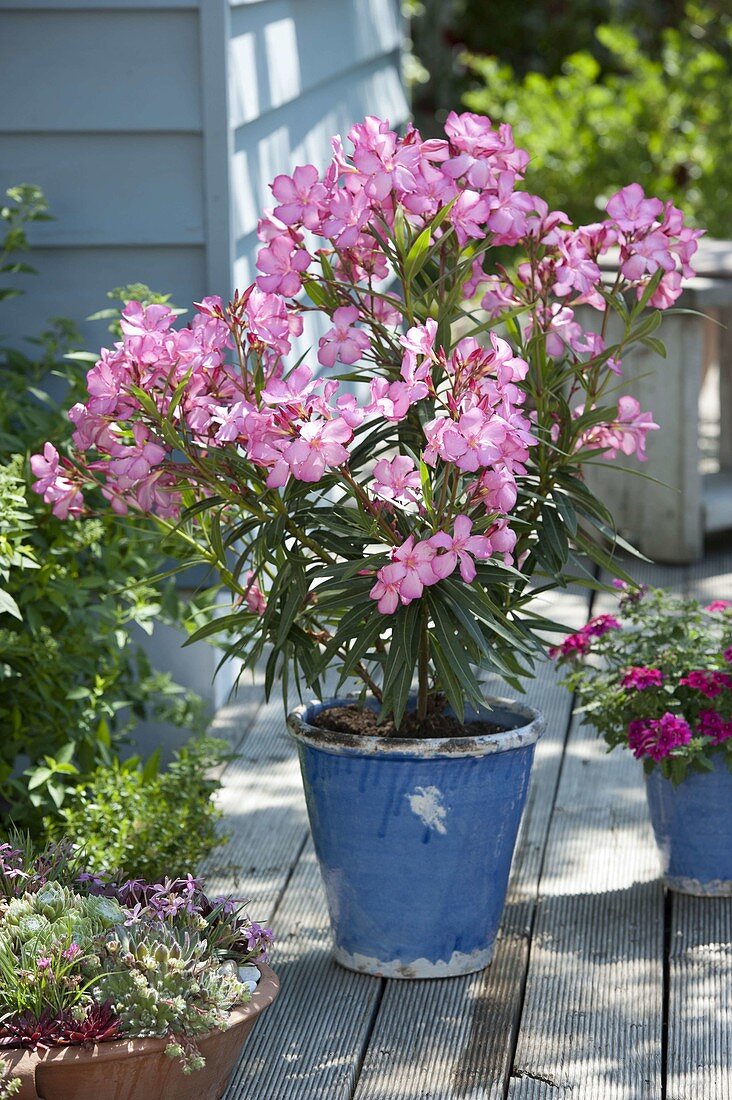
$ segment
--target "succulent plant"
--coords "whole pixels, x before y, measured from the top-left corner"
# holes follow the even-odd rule
[[[137,880],[115,885],[103,876],[83,873],[62,844],[39,856],[16,845],[12,850],[0,846],[0,1045],[34,1047],[100,1042],[119,1037],[167,1037],[167,1053],[181,1060],[186,1073],[201,1067],[203,1059],[195,1040],[215,1028],[226,1028],[232,1006],[249,1000],[259,972],[245,965],[263,958],[272,934],[247,920],[238,904],[224,899],[208,900],[200,881],[190,876],[152,884]],[[3,1093],[0,1075],[0,1100],[13,1094]]]

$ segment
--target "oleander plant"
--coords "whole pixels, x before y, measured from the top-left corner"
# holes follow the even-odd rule
[[[466,704],[481,704],[481,673],[494,670],[515,685],[544,651],[545,622],[530,604],[533,589],[567,583],[583,554],[616,571],[606,539],[613,539],[612,518],[583,481],[583,464],[634,455],[641,460],[654,417],[623,391],[622,361],[636,343],[663,350],[653,333],[689,274],[700,231],[686,227],[680,210],[630,184],[609,199],[604,220],[573,228],[565,214],[520,188],[529,156],[515,146],[510,128],[475,114],[449,114],[443,138],[426,140],[412,127],[402,137],[372,116],[350,130],[348,148],[334,138],[332,160],[322,175],[310,164],[273,180],[274,207],[260,221],[259,277],[228,304],[208,296],[182,328],[167,305],[129,303],[122,314],[122,336],[88,372],[86,398],[70,408],[74,444],[61,450],[50,441],[32,460],[36,488],[62,520],[88,516],[100,494],[116,513],[142,512],[156,516],[171,548],[178,540],[190,558],[215,566],[233,598],[228,611],[202,626],[195,638],[227,631],[229,655],[266,663],[266,683],[319,690],[324,671],[335,666],[342,682],[353,676],[404,732],[449,703],[462,722]],[[302,339],[314,316],[324,330],[313,354]],[[609,280],[601,271],[613,253],[617,266]]]
[[[678,785],[691,770],[711,771],[711,755],[722,752],[732,771],[732,602],[718,599],[703,607],[698,601],[658,590],[619,583],[624,588],[620,597],[620,617],[608,614],[597,616],[550,651],[566,672],[565,685],[576,694],[581,712],[605,739],[610,749],[619,745],[630,749],[649,772],[658,766],[665,777]]]
[[[19,836],[0,846],[0,1048],[41,1048],[102,1043],[113,1039],[155,1037],[167,1039],[166,1054],[181,1059],[186,1073],[203,1067],[204,1061],[196,1040],[214,1029],[226,1029],[232,1007],[248,1003],[260,975],[256,963],[265,961],[272,939],[271,932],[248,919],[241,904],[227,898],[207,898],[202,881],[190,875],[155,883],[136,879],[123,881],[87,871],[79,851],[64,841],[36,851]]]

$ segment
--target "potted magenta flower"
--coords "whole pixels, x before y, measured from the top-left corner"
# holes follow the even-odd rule
[[[221,1100],[247,1033],[278,992],[278,979],[265,963],[272,933],[247,919],[240,904],[224,898],[208,900],[201,882],[192,876],[153,884],[137,880],[118,883],[86,872],[70,846],[62,842],[35,854],[23,844],[0,844],[0,1040],[5,1072],[21,1100],[61,1100],[96,1095],[109,1100]]]
[[[576,694],[582,711],[611,747],[623,745],[643,762],[650,815],[662,859],[666,885],[677,891],[700,895],[732,896],[732,603],[717,599],[704,608],[695,600],[672,596],[662,591],[627,587],[620,600],[622,620],[610,615],[599,616],[553,649],[553,654],[568,670],[565,682]]]
[[[551,587],[573,575],[575,551],[607,565],[612,519],[581,479],[584,460],[642,454],[653,417],[617,388],[624,354],[636,341],[654,345],[659,312],[677,298],[698,238],[676,210],[631,185],[611,198],[604,221],[577,229],[519,186],[528,157],[514,146],[510,129],[475,115],[449,115],[444,138],[424,141],[414,128],[401,137],[375,117],[354,127],[322,176],[309,164],[272,182],[276,205],[260,222],[259,278],[227,306],[212,296],[199,303],[189,325],[176,329],[168,307],[128,305],[122,317],[123,337],[89,373],[89,400],[73,409],[75,451],[62,458],[51,444],[33,460],[37,488],[61,516],[74,516],[106,499],[114,509],[151,512],[165,530],[216,569],[234,597],[229,612],[199,630],[197,637],[228,631],[230,655],[265,664],[267,692],[277,683],[317,697],[288,720],[299,749],[316,849],[321,863],[340,963],[366,972],[411,977],[464,973],[486,965],[491,956],[541,718],[530,708],[486,698],[481,676],[495,671],[516,687],[542,653],[545,623],[530,602],[529,580]],[[295,356],[293,346],[313,314],[324,320],[316,352]],[[610,249],[620,249],[620,274],[605,286],[598,261]],[[584,331],[572,310],[579,303],[596,309],[597,331]],[[620,337],[609,343],[609,315],[620,317]],[[325,674],[335,672],[334,696],[325,691]]]

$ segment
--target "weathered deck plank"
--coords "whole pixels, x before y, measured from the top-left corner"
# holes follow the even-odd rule
[[[618,751],[608,756],[595,733],[576,717],[572,722],[550,829],[531,948],[523,1014],[508,1095],[509,1100],[534,1100],[565,1095],[590,1100],[653,1100],[661,1097],[662,1063],[664,900],[658,877],[658,862],[648,822],[641,767],[629,754]],[[593,613],[614,610],[611,597],[597,598]]]
[[[330,956],[330,937],[322,884],[312,848],[308,843],[297,865],[276,915],[277,947],[275,965],[283,990],[273,1008],[265,1015],[246,1044],[226,1100],[351,1100],[371,1023],[381,995],[383,981],[346,971],[334,963]]]

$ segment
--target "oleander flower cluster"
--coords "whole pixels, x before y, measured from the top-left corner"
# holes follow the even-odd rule
[[[411,126],[402,137],[376,117],[352,127],[346,148],[338,137],[324,173],[307,164],[272,181],[273,206],[259,222],[258,278],[229,302],[205,296],[182,328],[168,306],[130,302],[121,316],[122,339],[103,352],[88,376],[88,400],[72,409],[74,451],[61,456],[51,441],[32,461],[36,489],[63,519],[106,503],[118,513],[147,513],[199,558],[214,566],[235,599],[222,625],[232,634],[232,651],[252,662],[274,643],[271,681],[292,664],[296,681],[314,685],[330,663],[359,678],[399,721],[406,705],[411,671],[419,674],[419,709],[430,694],[447,696],[452,704],[481,695],[472,668],[489,666],[511,677],[526,669],[541,648],[535,617],[523,614],[527,578],[538,572],[559,582],[575,549],[588,553],[613,522],[582,482],[583,461],[645,454],[647,435],[659,426],[622,388],[622,361],[638,341],[657,347],[653,331],[689,274],[699,232],[685,226],[680,212],[631,184],[609,200],[604,220],[580,228],[521,187],[529,155],[514,146],[511,129],[478,115],[450,113],[441,139],[425,139]]]
[[[84,871],[68,845],[55,845],[40,854],[7,842],[0,846],[0,1047],[40,1048],[103,1042],[123,1038],[155,1037],[168,1039],[167,1054],[181,1059],[187,1073],[205,1064],[196,1041],[211,1030],[225,1028],[233,1006],[249,1002],[260,973],[255,963],[266,960],[272,933],[246,918],[241,905],[227,898],[208,899],[201,881],[192,876],[153,884],[136,881],[117,883]]]
[[[599,616],[552,648],[552,655],[567,669],[566,684],[577,693],[581,709],[611,746],[624,745],[648,768],[659,765],[665,775],[677,783],[683,779],[689,768],[706,769],[711,753],[723,752],[732,769],[732,602],[718,599],[707,604],[616,581],[622,592],[620,602],[623,620],[607,614]]]

